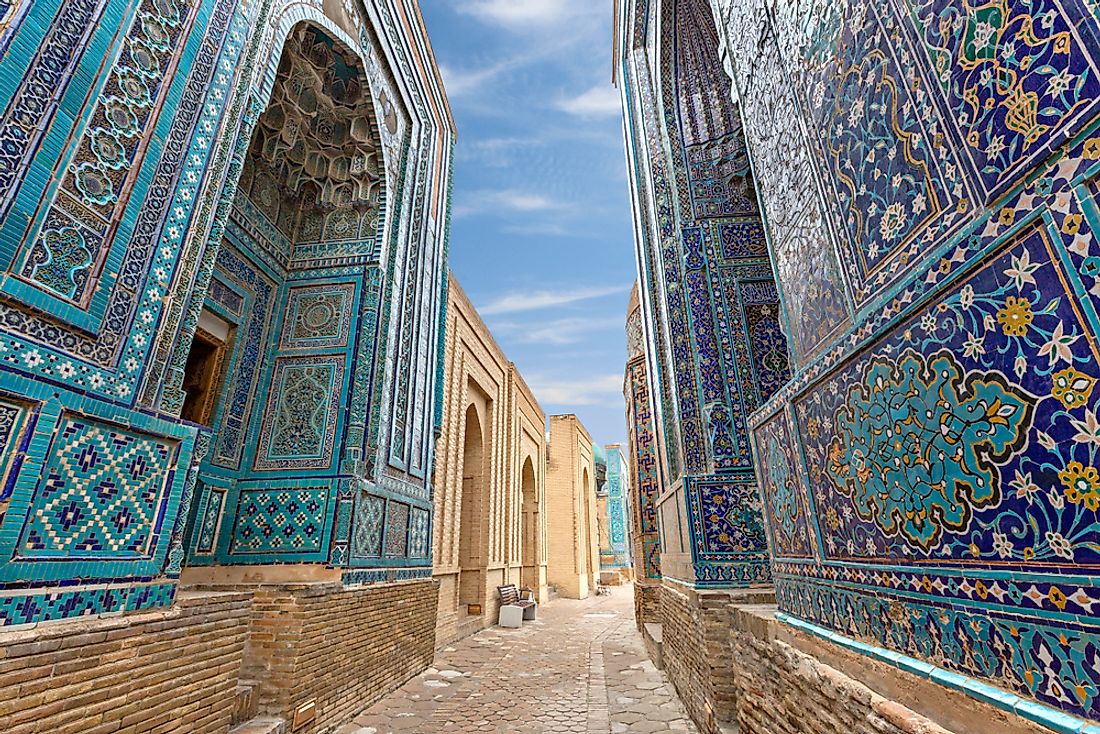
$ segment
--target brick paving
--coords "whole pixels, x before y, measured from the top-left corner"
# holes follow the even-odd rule
[[[432,667],[362,713],[354,722],[339,729],[336,734],[457,734],[477,731],[516,734],[566,733],[589,734],[670,732],[698,734],[666,677],[650,663],[634,623],[631,587],[618,587],[610,595],[579,601],[560,599],[541,607],[538,620],[526,622],[521,630],[490,628],[438,652]]]

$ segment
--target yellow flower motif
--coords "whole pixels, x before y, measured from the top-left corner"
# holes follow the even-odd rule
[[[1027,328],[1032,322],[1034,317],[1029,299],[1010,296],[1006,300],[1005,306],[998,311],[997,318],[1006,336],[1022,336],[1026,334]]]
[[[1085,141],[1083,152],[1085,159],[1090,160],[1095,160],[1100,159],[1100,137],[1094,137]]]
[[[1067,596],[1057,587],[1053,585],[1048,593],[1048,600],[1055,605],[1060,610],[1064,610],[1067,603]]]
[[[1083,219],[1083,215],[1079,214],[1070,214],[1065,217],[1061,230],[1063,233],[1073,235],[1079,232]]]
[[[838,514],[834,507],[829,507],[826,511],[826,523],[831,529],[835,531],[840,527],[840,523]]]
[[[1052,375],[1052,395],[1057,399],[1068,409],[1072,409],[1083,406],[1090,398],[1096,382],[1095,378],[1079,372],[1070,366]]]
[[[1085,467],[1081,462],[1071,461],[1063,471],[1059,472],[1059,478],[1065,487],[1065,493],[1068,500],[1076,504],[1083,504],[1093,511],[1100,509],[1100,472],[1094,467]]]
[[[1004,207],[999,214],[999,221],[1002,226],[1010,226],[1014,223],[1015,217],[1015,210],[1009,207]]]

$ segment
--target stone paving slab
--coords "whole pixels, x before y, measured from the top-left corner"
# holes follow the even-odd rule
[[[669,681],[649,660],[634,622],[631,586],[614,588],[611,595],[579,601],[560,599],[540,608],[538,621],[525,622],[521,629],[490,628],[438,652],[432,667],[359,715],[354,722],[339,729],[336,734],[461,734],[493,731],[499,734],[591,734],[668,732],[698,734]]]

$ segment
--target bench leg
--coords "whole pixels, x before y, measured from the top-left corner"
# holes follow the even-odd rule
[[[523,609],[523,620],[526,621],[535,620],[537,617],[537,604],[533,604],[524,608]]]

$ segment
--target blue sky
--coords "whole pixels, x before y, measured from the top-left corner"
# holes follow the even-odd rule
[[[420,0],[421,6],[458,127],[451,240],[451,267],[510,359],[515,362],[547,414],[576,412],[599,444],[626,440],[622,389],[625,356],[624,315],[635,271],[618,93],[611,85],[611,0]]]

